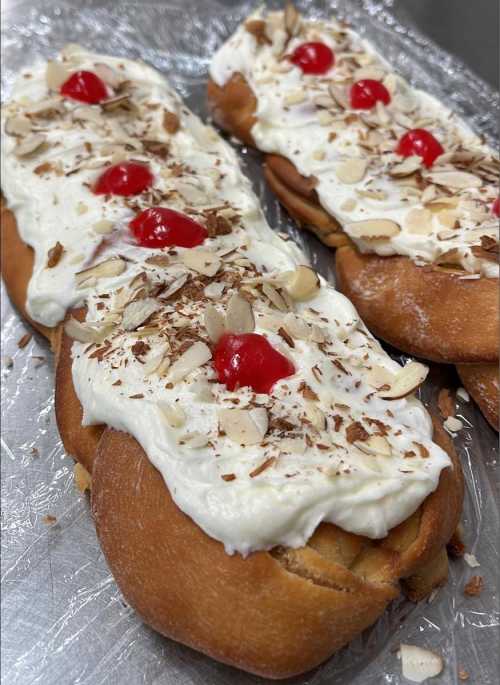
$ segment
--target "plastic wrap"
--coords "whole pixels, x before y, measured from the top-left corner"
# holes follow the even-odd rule
[[[108,570],[96,538],[87,500],[73,485],[73,461],[65,454],[58,437],[53,408],[53,361],[47,345],[37,334],[22,350],[17,344],[27,330],[3,294],[2,325],[3,434],[2,441],[2,681],[11,684],[160,683],[167,685],[245,685],[263,681],[217,663],[200,654],[165,639],[143,625],[123,599]],[[500,618],[497,587],[500,564],[498,542],[500,522],[497,438],[473,404],[459,400],[458,414],[465,426],[454,441],[462,460],[467,485],[463,519],[467,551],[476,555],[481,567],[471,569],[462,559],[451,562],[449,583],[428,601],[415,606],[403,599],[393,603],[379,622],[319,669],[292,682],[311,685],[405,683],[397,653],[400,642],[427,647],[442,655],[446,666],[438,681],[441,685],[457,683],[460,670],[469,673],[468,683],[498,683],[498,646]],[[20,0],[5,3],[3,29],[4,67],[2,89],[5,98],[17,70],[40,57],[49,57],[67,42],[78,42],[95,50],[143,59],[165,73],[196,113],[206,116],[204,93],[208,63],[215,49],[252,8],[252,3],[181,0],[158,2],[123,2]],[[452,103],[478,130],[494,140],[499,109],[498,95],[462,65],[412,29],[399,25],[390,12],[391,1],[347,0],[325,3],[310,1],[296,3],[302,11],[325,17],[325,7],[350,21],[382,48],[387,58],[412,81]],[[297,231],[263,184],[257,154],[242,149],[242,157],[274,227],[290,232],[309,254],[314,264],[327,278],[334,279],[332,253],[311,236]],[[434,369],[422,399],[434,397],[440,385],[459,385],[453,370]],[[482,575],[485,588],[479,597],[465,597],[463,587],[472,575]]]

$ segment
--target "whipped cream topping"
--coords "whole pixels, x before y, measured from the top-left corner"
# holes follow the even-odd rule
[[[162,475],[176,504],[229,552],[247,553],[280,545],[302,546],[322,520],[332,522],[349,531],[378,539],[414,512],[438,483],[441,470],[451,464],[448,457],[433,441],[429,416],[406,383],[402,399],[386,399],[407,371],[391,360],[365,328],[350,302],[312,272],[298,248],[271,230],[231,147],[187,110],[158,74],[143,64],[95,55],[73,46],[64,52],[66,69],[98,69],[127,94],[125,107],[82,106],[57,98],[48,107],[45,65],[27,71],[5,113],[7,200],[16,213],[21,236],[35,248],[36,264],[29,291],[29,312],[48,326],[58,322],[72,303],[86,301],[87,321],[66,323],[67,332],[73,336],[73,384],[84,409],[84,426],[103,423],[133,435]],[[223,331],[246,330],[265,335],[273,346],[293,362],[295,374],[275,384],[270,394],[256,394],[246,387],[229,392],[217,379],[212,362],[213,344]],[[209,238],[198,248],[145,249],[134,243],[126,226],[135,213],[155,205],[168,205],[206,226]],[[152,188],[133,198],[95,196],[90,189],[107,163],[129,158],[148,162],[155,177]],[[18,150],[32,135],[44,135],[43,144],[25,155]],[[29,119],[30,133],[12,135],[23,128],[18,117]],[[41,108],[44,114],[27,116],[26,112]]]
[[[499,169],[498,156],[450,110],[427,93],[410,87],[369,43],[349,28],[336,22],[308,21],[294,17],[287,27],[284,13],[258,11],[218,50],[211,63],[210,76],[217,85],[224,86],[234,74],[242,73],[257,99],[256,122],[251,131],[257,147],[264,152],[279,154],[290,160],[302,175],[316,178],[316,192],[321,205],[334,217],[362,252],[374,252],[383,256],[398,254],[408,256],[418,264],[432,263],[438,265],[460,267],[468,272],[489,277],[498,276],[498,219],[492,212],[492,205],[498,194]],[[405,161],[394,152],[398,141],[409,129],[426,128],[441,142],[445,151],[428,170],[417,156]],[[335,65],[325,75],[307,75],[287,58],[300,44],[318,40],[331,48],[335,55]],[[374,110],[352,110],[348,92],[354,82],[367,78],[382,81],[392,96],[388,107],[379,102]]]

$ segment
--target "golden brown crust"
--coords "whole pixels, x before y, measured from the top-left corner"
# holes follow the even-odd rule
[[[340,247],[336,254],[336,270],[338,287],[353,303],[368,328],[378,336],[392,345],[409,353],[439,362],[493,362],[498,359],[498,285],[495,279],[464,280],[448,272],[435,271],[425,267],[419,267],[406,257],[380,257],[373,254],[363,255],[352,246]]]
[[[21,239],[18,232],[16,219],[12,211],[5,207],[2,202],[1,213],[1,270],[9,298],[20,313],[32,326],[49,340],[53,341],[54,330],[35,321],[29,316],[26,310],[27,291],[33,268],[34,258],[33,250]]]
[[[329,524],[321,525],[306,547],[299,550],[276,549],[269,553],[254,553],[244,560],[238,555],[228,556],[220,543],[209,537],[175,506],[160,475],[150,463],[139,444],[130,435],[107,429],[100,443],[94,467],[92,503],[98,534],[109,565],[125,597],[147,623],[163,634],[200,650],[221,661],[267,677],[282,678],[303,672],[319,664],[377,619],[389,601],[398,594],[398,578],[418,573],[424,578],[419,585],[419,593],[432,589],[425,581],[425,568],[435,555],[440,558],[440,565],[431,585],[443,582],[446,572],[442,566],[442,549],[456,527],[461,509],[462,483],[460,467],[452,450],[455,468],[443,472],[438,489],[410,519],[396,529],[380,544],[344,532]],[[438,442],[445,440],[442,429],[438,428],[435,437]]]
[[[464,386],[478,405],[485,417],[493,428],[498,431],[500,427],[499,408],[500,399],[499,384],[499,370],[498,363],[493,364],[465,364],[457,365],[457,370],[460,378]]]
[[[300,226],[311,230],[322,242],[331,247],[338,247],[349,242],[346,236],[341,232],[340,225],[319,205],[314,188],[314,180],[305,178],[298,173],[294,165],[284,158],[276,155],[267,155],[264,167],[264,174],[269,186],[290,214]],[[295,193],[290,192],[284,180],[287,176],[289,182],[297,189]]]
[[[221,88],[209,77],[207,88],[208,101],[211,115],[216,123],[223,129],[229,132],[248,145],[255,146],[251,130],[255,122],[256,99],[245,78],[240,74],[236,74]]]
[[[71,348],[74,341],[63,333],[61,337],[60,349],[57,359],[55,386],[55,409],[58,428],[66,452],[81,464],[91,475],[97,446],[104,430],[105,426],[82,426],[83,410],[74,388],[72,376],[72,365]],[[85,307],[73,311],[69,314],[82,322],[85,318]]]

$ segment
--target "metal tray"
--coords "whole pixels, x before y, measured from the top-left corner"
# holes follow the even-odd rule
[[[164,639],[145,626],[124,601],[111,576],[97,542],[87,499],[73,487],[73,461],[65,454],[58,437],[53,410],[53,362],[46,343],[37,335],[21,350],[17,343],[27,329],[2,293],[3,379],[2,496],[2,682],[8,684],[80,684],[251,685],[264,681],[222,665],[187,648]],[[459,402],[458,415],[466,425],[454,441],[462,459],[467,485],[463,520],[467,549],[476,555],[482,566],[473,570],[460,559],[451,563],[450,582],[429,601],[415,606],[404,600],[396,601],[376,624],[318,670],[289,682],[304,685],[398,685],[404,683],[396,651],[401,641],[427,647],[443,655],[446,669],[436,682],[445,685],[456,683],[461,668],[470,674],[467,682],[485,685],[498,682],[498,643],[500,619],[497,587],[500,558],[498,540],[500,522],[497,438],[472,403]],[[13,0],[5,3],[3,21],[4,74],[1,88],[6,97],[17,69],[42,56],[48,57],[68,42],[77,42],[101,51],[144,59],[165,73],[196,113],[206,116],[204,93],[208,63],[214,50],[253,7],[249,2],[178,0],[136,2]],[[351,21],[385,51],[387,58],[414,82],[449,100],[480,131],[494,140],[499,107],[498,95],[454,59],[409,27],[402,27],[390,13],[391,0],[340,0],[328,4],[307,0],[296,4],[307,13],[325,15],[325,5]],[[258,154],[241,149],[243,162],[265,206],[270,224],[293,235],[327,279],[334,280],[332,253],[313,237],[298,232],[263,184]],[[430,399],[441,385],[458,385],[453,369],[434,369],[422,397]],[[465,598],[462,588],[472,574],[481,574],[486,588],[478,598]],[[57,517],[51,525],[46,515]]]

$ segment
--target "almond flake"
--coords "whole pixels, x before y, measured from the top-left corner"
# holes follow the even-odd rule
[[[254,317],[251,304],[237,293],[231,296],[228,304],[226,318],[226,326],[228,331],[238,334],[251,333],[254,331],[255,327]]]
[[[18,144],[14,150],[15,155],[18,157],[24,157],[33,154],[38,151],[39,151],[46,141],[46,136],[41,134],[36,133],[30,135],[22,140],[23,141]]]
[[[413,682],[421,683],[427,679],[432,678],[440,674],[443,669],[443,661],[441,657],[433,652],[413,645],[400,644],[400,653],[402,665],[402,673],[404,677]]]
[[[120,258],[111,258],[94,266],[76,273],[75,278],[76,282],[79,287],[87,287],[94,279],[115,277],[120,275],[125,271],[126,265],[125,261]]]
[[[463,424],[461,420],[453,416],[449,416],[443,423],[444,427],[451,432],[458,432],[463,428]]]
[[[392,452],[391,446],[384,436],[377,435],[372,435],[365,441],[354,443],[357,448],[369,455],[387,457],[391,456]]]
[[[171,404],[165,404],[161,403],[158,405],[162,414],[171,428],[181,428],[185,424],[186,420],[186,415],[183,409],[179,405],[175,403]]]
[[[210,349],[205,343],[198,341],[190,346],[172,365],[168,374],[168,380],[173,383],[179,382],[192,372],[200,367],[210,360],[212,356]]]
[[[208,285],[204,288],[204,292],[205,296],[211,299],[219,299],[222,295],[224,291],[225,287],[224,283],[217,282],[213,282]]]
[[[199,449],[205,447],[208,443],[208,436],[202,434],[198,432],[191,432],[193,433],[188,433],[180,437],[179,441],[183,443],[184,446],[190,449]]]
[[[300,29],[300,15],[295,7],[292,2],[287,2],[285,8],[284,15],[285,27],[288,34],[293,37],[299,33]]]
[[[386,239],[396,236],[400,231],[400,226],[394,221],[383,219],[375,219],[373,220],[366,220],[350,223],[345,226],[346,231],[352,238],[360,238],[364,240],[382,239]]]
[[[221,265],[221,261],[217,255],[212,252],[201,250],[189,249],[182,254],[181,259],[185,266],[205,276],[212,277],[217,273]]]
[[[429,371],[428,367],[418,362],[412,361],[405,365],[395,376],[390,388],[379,392],[379,395],[382,399],[393,400],[402,398],[414,392],[424,381]]]
[[[345,90],[334,84],[330,83],[328,90],[329,94],[341,109],[346,110],[350,108],[350,104],[349,99]]]
[[[50,60],[47,62],[46,73],[46,82],[49,90],[59,92],[61,87],[69,77],[70,73],[62,63]]]
[[[316,430],[321,431],[326,428],[326,418],[324,413],[318,408],[314,402],[306,402],[305,411],[306,417],[311,423]]]
[[[413,208],[404,216],[403,225],[404,229],[410,233],[420,235],[427,235],[432,233],[433,227],[432,223],[433,217],[432,213],[428,209],[422,208]]]
[[[480,187],[482,183],[481,179],[477,176],[468,172],[452,171],[436,171],[428,174],[426,178],[436,185],[440,185],[452,189],[467,189]]]
[[[354,184],[360,182],[363,178],[366,172],[368,161],[364,159],[351,158],[339,163],[336,168],[336,175],[340,182],[348,184]]]
[[[288,313],[283,320],[283,324],[286,330],[293,338],[301,340],[307,340],[309,337],[311,329],[307,323],[301,318],[292,313]]]
[[[305,93],[301,90],[293,91],[289,93],[284,97],[284,101],[286,105],[295,105],[300,104],[304,102],[306,98]]]
[[[334,117],[327,111],[323,110],[319,110],[321,111],[318,111],[317,116],[318,121],[321,126],[327,126],[331,125],[334,121]]]
[[[4,130],[7,135],[18,136],[24,136],[28,135],[31,131],[31,124],[30,120],[26,117],[22,115],[14,115],[16,116],[11,116],[6,119],[5,124]]]
[[[93,229],[95,233],[102,234],[108,234],[112,232],[114,225],[112,221],[106,220],[104,219],[97,222],[93,225]]]
[[[412,156],[406,157],[403,161],[397,164],[389,170],[389,175],[395,178],[402,178],[410,175],[414,173],[421,168],[422,160],[419,156],[414,155]]]
[[[391,385],[394,380],[394,374],[392,373],[384,367],[376,365],[371,368],[366,377],[367,383],[372,387],[378,389],[386,385]]]
[[[223,409],[219,410],[218,415],[220,428],[224,431],[228,438],[237,444],[246,445],[258,444],[262,441],[266,434],[268,429],[268,415],[266,409],[260,407],[252,410],[230,409]]]
[[[159,303],[154,298],[145,298],[143,299],[136,300],[127,304],[123,312],[122,326],[125,331],[133,331],[146,322],[160,307]]]
[[[262,291],[265,295],[277,309],[283,312],[288,312],[288,307],[284,299],[279,293],[270,283],[264,282],[262,285]]]
[[[103,63],[96,63],[93,70],[95,74],[109,86],[114,89],[118,88],[123,82],[122,76],[108,65]]]
[[[212,305],[208,305],[205,310],[204,319],[205,328],[209,337],[212,342],[217,343],[226,330],[226,326],[224,316]]]
[[[340,205],[340,209],[347,212],[351,212],[355,209],[357,204],[357,200],[354,198],[348,198]]]
[[[94,328],[88,324],[79,321],[73,317],[71,317],[64,323],[64,331],[69,337],[83,343],[98,342],[101,336],[101,334]]]
[[[285,284],[285,290],[294,301],[304,301],[312,298],[318,291],[320,287],[320,281],[316,272],[310,267],[303,265],[299,265],[294,271],[290,273]]]

